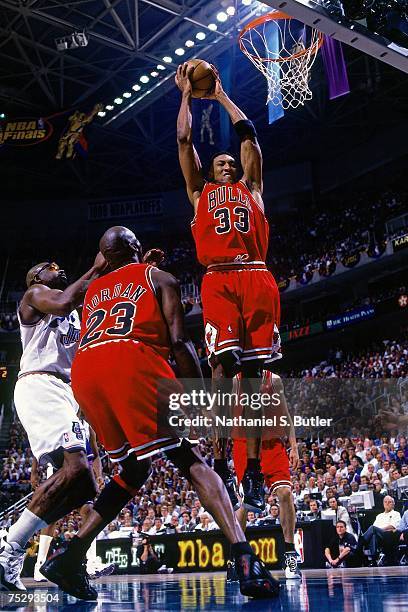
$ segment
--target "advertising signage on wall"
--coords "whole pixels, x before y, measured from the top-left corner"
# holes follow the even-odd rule
[[[94,202],[88,204],[88,219],[91,221],[100,221],[118,219],[148,217],[155,216],[159,216],[163,214],[163,200],[160,196],[142,199],[131,199],[116,201]]]
[[[406,234],[398,238],[394,238],[392,241],[393,248],[394,252],[396,252],[403,249],[408,248],[408,233],[406,233]]]
[[[361,307],[351,310],[348,312],[337,316],[326,321],[326,329],[330,331],[336,329],[358,322],[371,318],[375,315],[375,308],[371,306],[366,307]]]
[[[222,533],[218,530],[207,532],[200,532],[155,536],[150,538],[150,542],[160,561],[178,572],[222,571],[226,569],[230,548],[228,543]],[[328,527],[333,530],[332,524],[327,525],[327,520],[298,524],[295,536],[295,546],[299,562],[304,567],[324,567],[323,548],[322,542],[328,538],[324,530]],[[284,540],[280,526],[251,528],[247,534],[248,540],[254,551],[269,568],[281,568],[284,551]],[[137,546],[133,546],[131,538],[127,539],[103,540],[97,540],[97,554],[102,557],[103,562],[116,565],[115,572],[125,574],[138,573],[140,564],[137,552]]]
[[[299,327],[293,328],[287,331],[282,332],[281,335],[282,342],[286,342],[291,341],[298,339],[303,338],[323,332],[324,328],[322,322],[318,322]]]

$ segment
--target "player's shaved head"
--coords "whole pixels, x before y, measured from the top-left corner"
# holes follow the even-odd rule
[[[115,269],[130,262],[139,262],[141,259],[141,245],[133,232],[129,229],[123,226],[115,226],[108,229],[102,237],[99,244],[101,252],[107,261],[111,269]]]
[[[27,287],[30,287],[33,283],[35,278],[42,268],[43,270],[45,266],[47,266],[49,262],[41,262],[32,267],[27,273],[26,278],[26,283]]]

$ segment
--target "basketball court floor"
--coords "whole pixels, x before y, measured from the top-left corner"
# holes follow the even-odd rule
[[[240,594],[238,583],[227,583],[225,573],[207,573],[137,576],[111,576],[94,582],[99,594],[98,602],[81,602],[60,592],[50,583],[39,584],[31,580],[24,581],[30,593],[39,593],[59,594],[59,602],[35,607],[36,610],[91,610],[107,612],[112,610],[126,612],[131,610],[143,612],[152,611],[188,610],[217,611],[253,610],[262,611],[283,610],[302,612],[316,611],[345,612],[395,612],[408,610],[408,567],[369,568],[334,570],[304,570],[302,581],[285,582],[282,571],[272,574],[281,581],[280,597],[272,600],[249,600]],[[33,609],[32,605],[26,608],[20,604],[6,608],[22,610]]]

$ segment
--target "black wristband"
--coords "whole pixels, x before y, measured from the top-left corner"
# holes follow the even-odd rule
[[[245,137],[257,138],[256,128],[251,120],[245,119],[246,120],[241,120],[234,124],[234,128],[241,142]]]

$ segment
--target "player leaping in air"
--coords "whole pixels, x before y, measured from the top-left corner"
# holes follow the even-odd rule
[[[180,165],[185,179],[189,199],[194,209],[192,230],[196,245],[198,259],[207,269],[201,286],[206,344],[215,387],[220,386],[224,378],[232,378],[240,370],[244,379],[261,379],[263,368],[267,368],[271,361],[281,356],[276,344],[280,313],[279,292],[275,281],[265,264],[268,245],[269,227],[264,213],[262,171],[262,156],[254,125],[227,95],[217,74],[214,93],[208,97],[219,102],[228,112],[240,142],[240,154],[243,176],[239,179],[239,163],[229,152],[219,152],[212,157],[207,180],[203,175],[201,163],[192,141],[192,114],[191,110],[192,86],[189,78],[192,70],[186,63],[178,67],[176,83],[183,94],[177,124],[177,136]],[[259,512],[265,508],[263,479],[260,467],[260,438],[247,439],[247,467],[243,478],[244,502],[245,507]],[[214,468],[224,481],[234,507],[239,505],[232,476],[227,465],[225,438],[217,437],[214,446]]]

